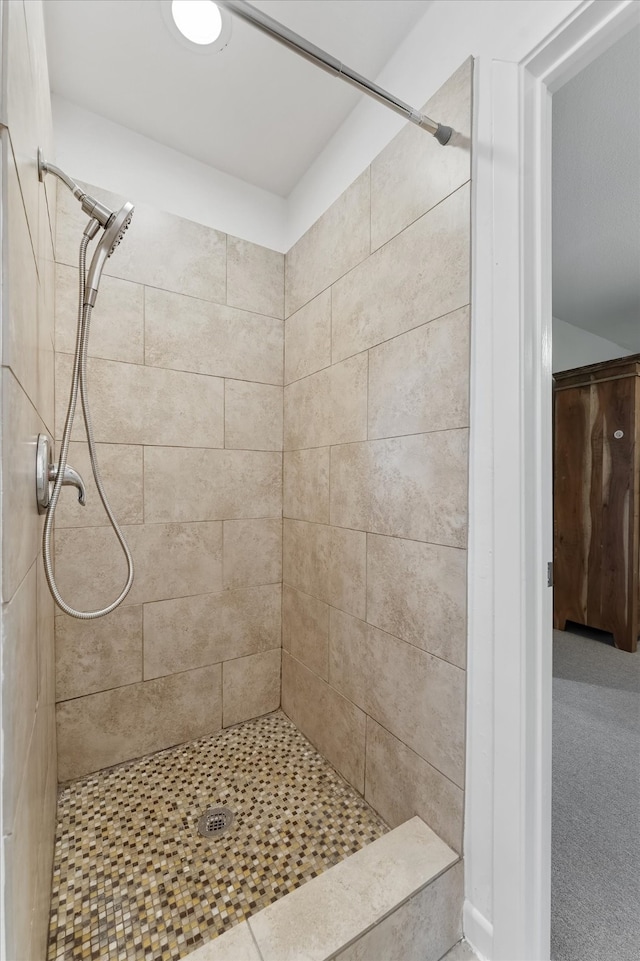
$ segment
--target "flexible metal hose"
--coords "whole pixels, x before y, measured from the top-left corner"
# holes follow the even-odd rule
[[[56,478],[45,520],[43,536],[43,556],[45,572],[50,591],[56,603],[65,613],[80,619],[94,619],[108,614],[121,604],[132,586],[134,573],[132,556],[123,534],[109,504],[102,480],[98,463],[88,398],[87,383],[87,357],[92,306],[85,305],[86,251],[90,238],[86,231],[80,243],[79,262],[79,296],[78,321],[72,381],[68,408],[60,451]],[[55,512],[65,472],[79,387],[92,469],[99,496],[127,560],[128,574],[126,584],[117,599],[105,608],[94,611],[78,611],[68,605],[62,597],[55,582],[51,552],[51,541]]]

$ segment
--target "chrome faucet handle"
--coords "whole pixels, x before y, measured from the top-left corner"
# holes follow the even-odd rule
[[[86,505],[86,492],[84,483],[80,474],[70,467],[66,465],[61,486],[75,486],[78,490],[78,501],[82,507]],[[49,472],[48,477],[49,481],[55,483],[58,472],[58,464],[53,463],[49,465]]]

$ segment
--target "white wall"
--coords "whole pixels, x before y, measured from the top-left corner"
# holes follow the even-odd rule
[[[55,162],[75,179],[102,186],[106,190],[129,197],[133,202],[145,203],[247,240],[282,251],[285,243],[286,201],[277,195],[253,186],[54,95],[52,100],[56,149]]]
[[[54,96],[54,120],[58,163],[78,179],[90,182],[248,240],[286,252],[373,159],[406,121],[365,97],[326,146],[286,201],[81,109]],[[416,107],[424,103],[468,56],[518,61],[580,4],[578,0],[455,0],[436,0],[379,75],[374,80]],[[283,55],[274,44],[274,56]]]
[[[553,373],[629,355],[633,353],[611,341],[553,317],[552,365]]]

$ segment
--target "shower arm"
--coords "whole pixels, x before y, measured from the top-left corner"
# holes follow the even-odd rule
[[[441,145],[447,144],[453,132],[451,127],[438,123],[410,106],[363,76],[354,71],[326,52],[282,24],[243,0],[215,0],[217,6],[226,10],[235,16],[247,22],[317,66],[329,73],[342,79],[433,135]]]
[[[76,199],[80,201],[83,212],[96,220],[104,229],[110,224],[114,216],[114,212],[83,191],[78,184],[74,181],[60,168],[44,159],[42,149],[38,148],[37,156],[39,181],[44,184],[44,178],[47,173],[54,174],[73,194]]]

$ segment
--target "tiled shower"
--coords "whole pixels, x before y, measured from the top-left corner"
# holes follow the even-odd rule
[[[141,203],[126,238],[107,265],[92,323],[89,381],[98,447],[107,491],[133,551],[137,579],[123,606],[106,618],[84,623],[55,612],[55,669],[58,782],[66,782],[281,710],[391,829],[418,814],[455,852],[461,853],[464,788],[468,385],[469,373],[469,154],[471,63],[467,62],[431,100],[426,111],[446,118],[458,133],[446,150],[415,128],[405,128],[285,256]],[[44,957],[55,766],[52,757],[53,614],[38,558],[40,522],[21,485],[31,482],[31,449],[9,464],[8,453],[45,428],[60,441],[74,339],[77,244],[86,219],[62,187],[47,205],[28,153],[34,139],[50,151],[44,77],[32,69],[27,48],[43,43],[42,27],[29,3],[9,27],[24,43],[25,62],[16,43],[9,73],[27,70],[40,107],[26,117],[8,88],[9,132],[3,131],[3,165],[8,164],[12,240],[23,230],[21,253],[37,275],[37,331],[27,340],[21,294],[32,287],[21,260],[10,264],[8,285],[15,308],[3,309],[3,665],[34,693],[18,707],[10,756],[30,759],[19,786],[15,828],[3,840],[6,860],[30,913],[13,919],[15,957]],[[125,578],[121,554],[89,483],[86,509],[65,489],[55,534],[56,576],[66,600],[80,607],[100,606],[116,594]],[[89,481],[91,472],[79,430],[68,460]],[[122,199],[94,184],[91,191],[113,207]],[[23,366],[35,341],[40,373]]]

